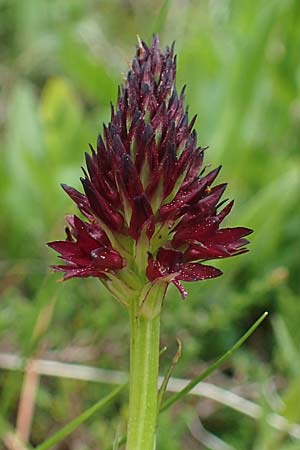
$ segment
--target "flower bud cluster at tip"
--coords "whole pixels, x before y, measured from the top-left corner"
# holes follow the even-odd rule
[[[167,286],[171,281],[185,298],[186,292],[179,281],[195,281],[217,277],[222,273],[219,269],[203,263],[210,260],[229,257],[246,252],[247,236],[252,231],[245,227],[221,228],[221,224],[232,208],[233,201],[225,205],[221,198],[226,188],[226,184],[213,185],[221,167],[207,173],[203,165],[205,147],[197,146],[197,132],[193,129],[196,117],[190,121],[184,103],[185,86],[179,95],[175,87],[176,61],[173,45],[161,51],[158,37],[154,36],[150,47],[140,40],[125,82],[118,90],[117,107],[111,106],[111,119],[108,125],[103,125],[103,135],[98,136],[96,148],[91,147],[91,152],[86,154],[86,169],[82,178],[83,193],[63,184],[64,190],[76,204],[85,220],[72,216],[67,217],[66,241],[53,241],[48,245],[58,252],[64,264],[53,266],[55,270],[64,272],[64,279],[93,276],[101,279],[116,297],[120,280],[129,291],[142,290],[146,283],[150,289],[157,283],[163,287],[164,294]]]

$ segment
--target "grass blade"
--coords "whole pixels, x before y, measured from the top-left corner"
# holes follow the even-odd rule
[[[172,361],[168,370],[164,378],[161,386],[158,393],[158,406],[157,404],[158,410],[158,414],[159,414],[163,398],[167,388],[168,383],[171,377],[179,359],[180,359],[182,352],[182,344],[179,338],[177,338],[178,348],[176,353],[172,360]]]
[[[213,372],[221,366],[225,361],[231,357],[233,353],[241,347],[241,346],[251,335],[265,319],[269,312],[265,312],[249,329],[233,346],[233,347],[224,354],[205,370],[200,374],[188,383],[186,387],[171,397],[163,404],[161,408],[161,413],[167,409],[176,402],[183,398],[187,394],[199,383],[209,376]]]
[[[56,445],[75,430],[80,425],[87,420],[94,414],[111,402],[124,388],[128,383],[119,386],[105,397],[89,408],[73,420],[52,436],[47,440],[35,448],[35,450],[47,450],[51,448]]]

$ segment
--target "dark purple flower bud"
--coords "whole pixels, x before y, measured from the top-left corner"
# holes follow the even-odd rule
[[[93,276],[101,279],[114,294],[121,285],[113,285],[118,277],[127,292],[133,292],[146,279],[153,285],[158,281],[166,284],[173,282],[185,298],[186,292],[179,282],[209,279],[221,275],[221,271],[211,266],[205,265],[205,261],[237,255],[246,252],[247,237],[252,231],[246,228],[221,228],[222,222],[232,209],[233,201],[225,206],[221,199],[227,184],[213,185],[221,167],[207,173],[203,163],[205,147],[197,146],[197,132],[193,129],[196,115],[190,122],[187,109],[184,105],[185,86],[178,95],[175,85],[176,63],[173,46],[161,52],[159,40],[155,35],[150,46],[140,41],[125,82],[119,89],[116,108],[111,104],[111,122],[103,128],[103,138],[99,134],[95,151],[91,146],[91,153],[86,155],[86,169],[82,182],[84,194],[63,184],[64,189],[85,217],[86,222],[72,216],[68,218],[67,240],[48,244],[59,253],[65,264],[53,267],[66,273],[64,278]]]

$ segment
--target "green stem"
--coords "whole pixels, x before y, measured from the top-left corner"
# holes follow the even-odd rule
[[[159,353],[160,314],[150,319],[138,316],[138,300],[133,300],[130,306],[130,321],[131,329],[130,352],[130,381],[129,417],[126,450],[155,450],[155,437],[157,417],[157,387],[158,377]]]

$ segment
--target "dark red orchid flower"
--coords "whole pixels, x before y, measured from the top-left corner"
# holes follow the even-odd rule
[[[84,193],[63,185],[65,191],[77,205],[85,220],[81,220],[77,217],[68,218],[67,240],[49,243],[50,247],[59,252],[64,263],[53,268],[65,273],[64,278],[93,276],[111,282],[118,277],[130,284],[126,273],[153,284],[159,281],[167,283],[173,282],[185,298],[186,292],[179,282],[209,279],[221,275],[221,271],[204,263],[209,260],[237,255],[246,252],[247,237],[252,231],[247,228],[221,228],[221,224],[232,208],[233,202],[225,205],[221,199],[227,184],[214,184],[221,167],[207,173],[203,165],[203,156],[206,148],[197,146],[197,135],[193,128],[196,117],[189,121],[187,110],[184,106],[184,87],[178,96],[175,85],[176,59],[173,46],[161,52],[158,37],[154,36],[150,48],[140,41],[125,83],[119,89],[116,108],[111,107],[111,121],[103,130],[103,137],[99,134],[96,149],[91,146],[91,153],[86,155],[86,170],[81,180]]]

